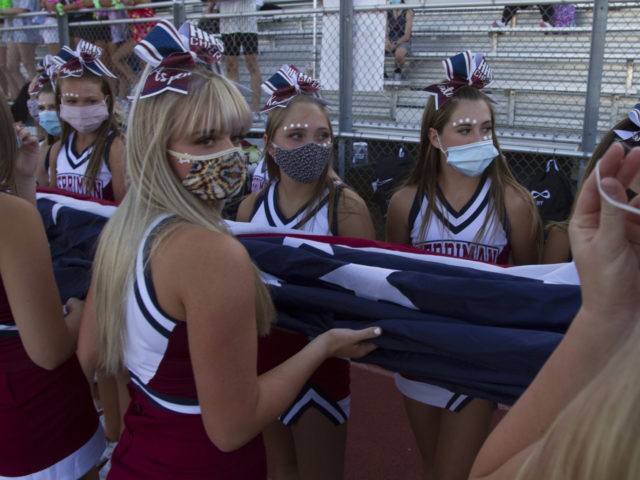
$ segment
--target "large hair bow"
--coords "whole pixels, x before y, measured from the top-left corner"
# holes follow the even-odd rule
[[[52,55],[48,54],[43,57],[42,62],[37,68],[38,75],[34,83],[30,92],[29,92],[31,96],[37,96],[45,85],[48,83],[51,83],[55,73],[56,64]]]
[[[222,58],[224,47],[220,40],[187,22],[182,25],[178,31],[170,22],[164,20],[157,23],[147,35],[134,49],[135,53],[143,60],[154,67],[147,75],[140,97],[145,98],[157,95],[166,91],[172,91],[183,94],[187,93],[189,80],[197,63],[202,65],[216,73],[222,73],[218,63]]]
[[[55,76],[59,78],[72,77],[81,77],[86,70],[98,76],[117,78],[99,59],[102,53],[102,48],[95,45],[84,40],[80,40],[74,50],[67,46],[63,46],[57,55],[51,60],[55,65]]]
[[[630,140],[635,143],[639,143],[640,141],[640,102],[633,107],[633,108],[628,115],[629,120],[635,125],[639,128],[638,130],[632,131],[617,129],[613,130],[615,134],[624,141]]]
[[[270,97],[260,112],[266,112],[277,107],[286,107],[289,102],[295,97],[300,94],[310,95],[314,96],[322,101],[319,82],[307,75],[299,71],[295,66],[284,64],[278,71],[262,84],[262,89],[271,96]]]
[[[465,51],[443,61],[446,77],[446,82],[428,86],[424,90],[430,94],[435,96],[436,109],[438,109],[443,105],[454,95],[456,91],[465,86],[470,86],[481,89],[490,84],[493,79],[493,74],[482,53],[473,53],[470,51]]]

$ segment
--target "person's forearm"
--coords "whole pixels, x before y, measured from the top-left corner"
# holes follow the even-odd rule
[[[34,177],[30,176],[17,176],[15,182],[15,186],[17,195],[35,205],[36,205],[36,182]]]

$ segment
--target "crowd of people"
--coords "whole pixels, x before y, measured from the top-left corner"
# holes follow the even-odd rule
[[[225,219],[307,234],[376,240],[376,232],[365,200],[334,171],[335,137],[320,83],[287,63],[261,84],[253,27],[229,26],[223,32],[224,56],[218,39],[187,22],[179,29],[162,20],[146,27],[129,48],[145,68],[128,79],[134,92],[128,117],[123,119],[116,98],[116,76],[105,59],[109,49],[80,39],[50,55],[28,83],[33,116],[41,129],[41,141],[11,115],[7,95],[0,95],[0,216],[8,227],[0,235],[0,413],[5,452],[0,457],[0,478],[97,478],[109,442],[109,480],[144,478],[314,480],[343,478],[350,402],[350,359],[360,359],[376,349],[383,328],[330,329],[313,338],[279,327],[269,289],[243,246],[230,234]],[[569,219],[544,228],[531,194],[514,178],[496,136],[493,103],[483,91],[493,78],[484,54],[466,51],[445,60],[446,79],[431,86],[422,117],[418,157],[410,174],[389,201],[384,241],[430,253],[500,265],[529,265],[545,262],[575,262],[581,281],[582,305],[565,337],[531,384],[491,433],[490,422],[496,403],[396,372],[395,378],[422,461],[423,479],[508,478],[633,478],[640,468],[640,452],[633,430],[638,389],[630,378],[638,356],[640,301],[640,148],[640,103],[602,139],[587,168]],[[44,229],[36,208],[36,185],[116,205],[97,245],[87,296],[61,303]],[[240,146],[257,115],[266,116],[261,181],[247,194],[247,165]],[[251,106],[237,85],[237,57],[243,51],[251,77]],[[407,38],[396,36],[391,44],[398,70],[410,46]],[[242,194],[232,218],[223,206]],[[261,89],[269,96],[260,109]],[[402,20],[411,32],[411,15]],[[225,59],[228,79],[218,63]]]

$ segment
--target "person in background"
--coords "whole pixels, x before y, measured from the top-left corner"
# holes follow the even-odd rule
[[[82,40],[74,51],[65,46],[53,60],[55,64],[54,75],[56,82],[56,102],[58,115],[62,125],[61,139],[49,149],[38,171],[38,181],[40,185],[56,187],[74,193],[117,202],[121,201],[126,190],[124,167],[124,144],[119,135],[117,121],[114,111],[115,98],[108,78],[115,77],[99,59],[103,49]]]
[[[538,262],[542,241],[542,225],[537,209],[529,192],[515,180],[501,152],[494,130],[494,116],[491,100],[480,90],[492,81],[492,73],[482,54],[467,51],[445,60],[446,82],[426,87],[426,91],[433,94],[428,100],[422,117],[421,140],[417,162],[403,187],[393,194],[388,207],[386,229],[388,242],[411,245],[434,253],[498,264],[533,264]],[[425,480],[441,480],[466,479],[476,454],[487,436],[494,405],[488,400],[473,398],[442,387],[421,382],[401,374],[395,374],[396,385],[404,397],[405,408],[421,454]]]
[[[0,377],[0,440],[3,446],[0,458],[0,478],[58,478],[98,480],[95,465],[104,447],[104,438],[91,397],[90,391],[75,354],[76,341],[82,302],[77,299],[69,299],[63,310],[53,272],[48,243],[41,217],[35,207],[35,170],[38,159],[38,141],[25,127],[15,126],[4,93],[0,94],[0,217],[3,227],[0,231]]]
[[[492,23],[492,28],[506,28],[519,9],[526,9],[530,7],[530,5],[509,5],[504,7],[501,19]],[[554,8],[553,4],[542,4],[537,6],[542,18],[538,25],[542,28],[553,28],[553,22]]]
[[[385,46],[385,52],[394,56],[395,60],[395,69],[393,75],[394,80],[402,80],[402,70],[404,67],[405,57],[410,53],[411,47],[411,37],[414,13],[412,9],[394,9],[387,11],[386,35]],[[405,0],[390,0],[390,4],[403,4]],[[385,71],[385,79],[387,75]]]
[[[570,222],[569,232],[572,252],[581,283],[582,305],[563,339],[527,389],[493,431],[478,454],[469,478],[475,480],[521,479],[525,480],[604,479],[636,479],[640,470],[640,444],[638,439],[640,383],[636,381],[640,350],[640,204],[637,196],[629,202],[626,191],[640,174],[640,148],[633,148],[626,155],[624,146],[616,142],[606,151],[583,184]]]
[[[98,367],[113,375],[129,371],[132,401],[125,415],[125,429],[111,459],[110,480],[152,478],[157,480],[180,479],[263,480],[267,477],[261,432],[295,397],[313,371],[327,358],[336,356],[361,357],[376,347],[368,341],[381,334],[379,327],[358,330],[331,330],[319,336],[293,358],[260,375],[256,369],[258,333],[266,334],[274,314],[269,294],[244,248],[227,230],[220,213],[224,203],[244,182],[246,172],[240,149],[231,141],[251,128],[251,110],[236,87],[211,67],[221,56],[214,38],[186,22],[178,33],[171,23],[161,20],[134,50],[147,64],[133,102],[127,134],[127,166],[132,180],[128,192],[103,229],[96,256],[90,290],[83,313],[78,354],[88,379]],[[169,82],[180,74],[180,82]]]
[[[7,96],[14,101],[26,81],[21,70],[23,66],[30,80],[37,75],[35,54],[36,46],[41,40],[37,29],[18,28],[22,27],[31,26],[32,17],[17,16],[23,13],[35,12],[39,10],[38,0],[13,0],[11,8],[0,9],[0,15],[5,16],[5,27],[19,27],[15,30],[4,31],[2,40],[7,46],[6,68],[5,72],[8,84]]]
[[[583,173],[583,180],[578,188],[578,193],[599,160],[614,142],[619,142],[627,149],[640,145],[640,102],[633,107],[626,118],[622,119],[607,132],[603,136],[591,156]],[[569,218],[564,221],[550,223],[547,227],[547,233],[543,252],[542,263],[559,263],[568,262],[572,260],[568,231]],[[640,192],[640,175],[633,178],[627,190],[627,194],[630,200]]]
[[[258,29],[256,16],[251,14],[256,12],[256,0],[219,0],[210,3],[212,9],[217,6],[220,14],[235,14],[235,16],[221,17],[219,23],[221,38],[224,44],[224,61],[228,78],[237,83],[239,82],[239,64],[238,59],[242,50],[250,78],[250,83],[252,95],[251,100],[251,107],[254,114],[254,121],[260,121],[260,116],[258,112],[260,108],[261,84],[261,77],[258,59]]]
[[[269,181],[263,189],[246,197],[240,205],[236,220],[261,225],[294,229],[309,233],[375,239],[375,232],[365,201],[339,179],[332,166],[334,139],[330,119],[322,99],[318,82],[299,71],[293,65],[283,65],[263,86],[272,94],[262,111],[268,112],[264,143],[264,152]],[[323,363],[301,390],[294,402],[279,412],[278,418],[263,431],[271,479],[275,480],[294,479],[343,479],[347,428],[350,404],[350,363],[343,359],[330,359]],[[259,364],[262,371],[290,358],[310,344],[306,336],[274,327],[270,335],[259,342]]]

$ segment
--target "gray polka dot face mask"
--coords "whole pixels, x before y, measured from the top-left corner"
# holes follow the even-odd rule
[[[274,144],[275,149],[274,162],[281,168],[285,174],[297,182],[305,184],[309,184],[315,182],[319,178],[327,163],[331,152],[331,145],[325,144],[321,145],[311,142],[303,146],[291,149],[283,149]]]

